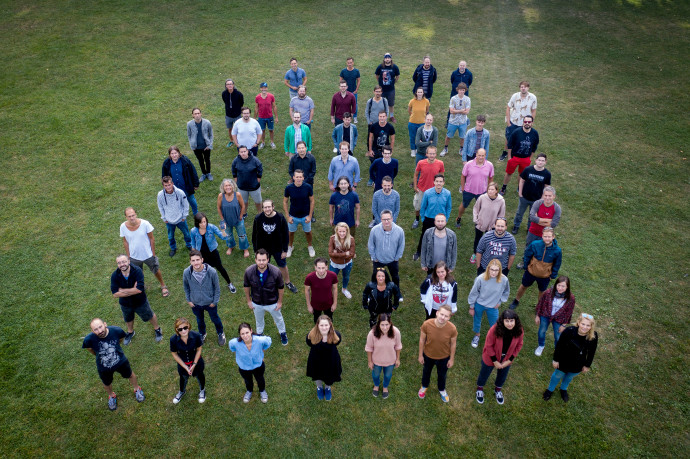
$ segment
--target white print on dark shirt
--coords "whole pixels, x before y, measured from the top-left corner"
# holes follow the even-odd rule
[[[263,223],[263,230],[268,234],[272,234],[275,230],[277,226],[277,224],[271,224]]]
[[[539,183],[543,182],[545,178],[543,175],[539,175],[531,173],[528,174],[528,179],[529,179],[535,182],[539,182]]]
[[[110,342],[106,341],[102,341],[99,343],[98,356],[102,367],[107,368],[113,368],[120,362],[120,358],[117,352],[116,346]]]
[[[497,257],[501,257],[506,253],[509,248],[509,244],[504,248],[502,242],[495,241],[491,241],[490,243],[489,241],[489,254],[492,256]]]

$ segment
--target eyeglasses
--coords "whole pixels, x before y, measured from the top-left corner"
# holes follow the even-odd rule
[[[176,329],[178,330],[176,331],[181,332],[187,330],[189,330],[189,326],[184,326]]]
[[[526,120],[522,122],[525,124],[531,124],[534,122],[530,121],[526,121]]]
[[[591,320],[594,320],[593,316],[589,314],[583,313],[581,314],[583,318]]]

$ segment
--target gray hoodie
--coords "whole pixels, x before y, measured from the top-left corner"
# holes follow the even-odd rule
[[[176,224],[186,219],[189,213],[189,205],[185,192],[176,187],[173,187],[173,194],[167,194],[164,189],[159,192],[157,198],[158,207],[163,221],[172,224]]]
[[[213,304],[217,306],[220,298],[220,286],[217,271],[211,266],[204,264],[207,270],[206,274],[201,283],[192,275],[193,269],[191,265],[186,268],[183,273],[183,284],[186,301],[191,302],[198,306],[206,306]]]
[[[368,251],[372,259],[385,264],[397,261],[402,257],[405,244],[404,230],[393,222],[391,232],[385,232],[381,223],[371,229],[368,241]]]

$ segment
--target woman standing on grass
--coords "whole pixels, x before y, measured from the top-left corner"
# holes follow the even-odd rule
[[[229,341],[229,349],[235,353],[236,362],[238,365],[239,372],[245,382],[246,392],[243,397],[243,402],[248,404],[252,397],[255,377],[259,389],[260,397],[262,403],[267,403],[268,397],[265,387],[264,371],[265,373],[264,351],[271,346],[273,340],[268,336],[258,336],[254,334],[250,324],[242,322],[238,328],[238,337]]]
[[[566,276],[559,276],[552,288],[547,290],[537,303],[535,310],[535,322],[538,327],[538,346],[535,351],[535,356],[541,356],[545,347],[546,333],[550,324],[553,328],[554,340],[554,345],[556,345],[560,336],[560,327],[564,324],[570,323],[575,304],[575,298],[570,289],[570,279]]]
[[[420,287],[421,299],[426,311],[426,319],[435,318],[437,312],[441,306],[446,305],[450,307],[453,314],[457,311],[457,295],[458,289],[457,284],[448,269],[444,261],[440,261],[436,263],[430,276],[426,278]]]
[[[552,364],[554,369],[549,386],[543,393],[543,399],[548,402],[560,381],[560,393],[564,403],[570,399],[567,391],[568,387],[573,378],[581,372],[587,373],[590,369],[598,345],[598,335],[595,329],[596,323],[592,315],[582,313],[574,326],[561,326],[561,335],[557,342]]]
[[[505,218],[505,211],[506,209],[504,197],[499,194],[498,185],[494,182],[490,182],[486,192],[478,197],[473,208],[473,220],[475,224],[475,235],[472,254],[470,258],[470,263],[475,263],[477,247],[481,238],[485,233],[493,228],[495,223],[498,218]],[[479,156],[481,154],[485,155],[485,152],[476,154]]]
[[[236,293],[236,288],[232,283],[227,272],[223,266],[217,249],[218,243],[216,240],[216,236],[224,239],[223,235],[215,225],[209,224],[205,214],[201,211],[194,215],[195,223],[195,227],[191,230],[192,248],[200,251],[202,255],[203,260],[218,271],[227,283],[227,286],[231,293]]]
[[[174,360],[177,362],[177,369],[179,376],[179,391],[173,399],[173,404],[178,404],[186,392],[186,388],[189,376],[193,376],[197,378],[200,388],[198,399],[199,403],[204,403],[206,398],[205,391],[204,361],[201,355],[203,343],[200,334],[191,330],[191,326],[189,320],[185,318],[179,318],[174,322],[175,334],[170,337],[170,350]]]
[[[498,259],[493,259],[489,263],[485,272],[475,278],[474,284],[468,297],[468,302],[470,306],[469,313],[473,318],[473,330],[475,334],[470,345],[474,348],[479,346],[482,317],[485,312],[490,327],[494,325],[498,318],[500,304],[508,300],[510,292],[509,280],[506,276],[502,274],[502,265]]]
[[[227,244],[228,248],[226,254],[231,256],[235,243],[233,233],[233,229],[236,231],[239,242],[239,249],[243,250],[245,258],[249,257],[249,243],[244,222],[244,216],[246,213],[246,205],[233,180],[226,178],[221,182],[220,189],[220,193],[217,199],[217,208],[220,219],[220,229],[226,231],[227,235]]]
[[[418,129],[425,124],[425,118],[429,111],[430,103],[428,99],[424,95],[424,88],[416,88],[415,96],[408,104],[408,115],[409,113],[408,129],[410,148],[412,157],[415,157],[417,153],[417,149],[415,140]]]
[[[341,375],[342,371],[341,360],[337,347],[341,341],[341,334],[334,329],[331,319],[325,315],[321,315],[318,319],[316,324],[309,333],[306,338],[306,342],[310,349],[307,365],[307,370],[306,374],[316,383],[318,400],[322,400],[331,401],[332,397],[331,387],[334,382],[341,381]]]
[[[367,352],[369,369],[372,370],[373,387],[372,394],[375,398],[379,395],[380,375],[383,370],[383,379],[382,398],[386,399],[389,395],[388,387],[392,377],[393,370],[400,366],[400,355],[402,347],[400,332],[398,328],[393,326],[390,314],[379,314],[377,322],[368,335],[365,350]]]
[[[481,367],[477,382],[476,399],[479,404],[484,404],[484,393],[483,388],[494,368],[498,369],[495,384],[495,399],[500,406],[504,403],[504,395],[502,391],[502,387],[506,380],[513,361],[520,351],[523,345],[524,332],[519,317],[514,310],[507,309],[502,312],[498,320],[490,329],[486,338],[482,354]]]
[[[350,235],[348,224],[341,222],[335,226],[334,234],[330,236],[328,252],[330,259],[329,270],[337,275],[342,269],[342,293],[346,298],[351,299],[352,295],[347,288],[349,284],[350,275],[353,265],[353,259],[355,255],[355,238]]]
[[[378,314],[391,314],[393,310],[397,310],[399,305],[400,291],[397,285],[392,282],[387,271],[382,267],[376,269],[375,274],[376,282],[368,282],[363,292],[362,299],[362,307],[370,312],[369,326],[370,328],[376,325]]]

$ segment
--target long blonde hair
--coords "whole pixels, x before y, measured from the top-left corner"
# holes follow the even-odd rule
[[[591,323],[591,327],[587,334],[588,335],[585,335],[587,341],[591,341],[595,338],[595,334],[596,322],[592,315],[586,313],[587,317],[586,318],[584,313],[581,313],[576,322],[575,326],[579,327],[580,322],[584,319],[590,321]]]
[[[487,266],[484,274],[483,277],[485,281],[489,281],[491,279],[490,274],[489,272],[491,267],[497,265],[499,272],[498,277],[497,275],[496,282],[500,284],[502,277],[502,265],[499,259],[492,259]]]
[[[323,315],[319,316],[316,323],[310,332],[309,331],[308,337],[312,344],[315,345],[322,341],[322,337],[321,333],[319,329],[319,325],[322,320],[328,321],[330,328],[327,337],[327,344],[336,344],[341,340],[335,332],[331,318],[324,314]]]
[[[349,227],[345,222],[341,222],[336,224],[334,230],[334,237],[335,247],[340,250],[349,250],[351,243],[351,237]],[[346,230],[345,240],[342,243],[339,239],[338,234],[338,229],[343,226]]]

